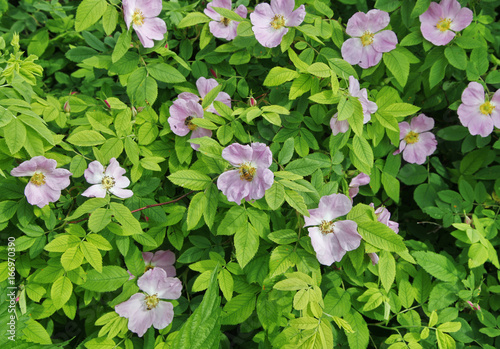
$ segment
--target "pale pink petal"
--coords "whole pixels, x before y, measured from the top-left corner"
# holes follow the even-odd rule
[[[269,147],[263,143],[259,143],[258,142],[254,143],[251,143],[251,147],[253,152],[252,155],[251,162],[257,165],[257,168],[264,168],[262,167],[268,168],[272,163],[272,153]]]
[[[368,255],[370,258],[372,262],[372,265],[374,265],[378,264],[379,260],[379,258],[377,254],[375,253],[368,253]]]
[[[473,119],[468,125],[469,131],[471,135],[481,135],[482,137],[486,137],[492,133],[494,128],[494,123],[491,117],[484,115],[480,114],[480,116]]]
[[[227,26],[220,22],[211,21],[209,24],[209,28],[211,33],[215,37],[228,40],[233,40],[237,35],[237,26],[238,22],[231,21]]]
[[[454,31],[460,31],[464,29],[470,25],[473,19],[473,13],[470,9],[466,8],[462,8],[455,17],[454,17],[450,26],[450,29]]]
[[[260,44],[265,47],[272,48],[277,46],[280,44],[283,37],[288,31],[288,28],[284,27],[279,29],[275,29],[271,27],[263,28],[254,26],[252,29],[255,35],[255,37]]]
[[[204,137],[211,137],[212,135],[212,131],[199,127],[197,127],[192,133],[190,139],[192,139]],[[191,147],[195,150],[198,150],[200,146],[199,144],[191,143]]]
[[[240,178],[240,174],[238,170],[232,170],[224,172],[220,175],[217,181],[217,186],[220,191],[227,197],[228,201],[237,203],[239,205],[241,204],[241,200],[249,194],[250,190],[249,186],[249,182]]]
[[[152,325],[154,317],[152,311],[147,309],[146,304],[145,295],[142,293],[136,293],[130,297],[130,299],[126,301],[115,306],[116,313],[122,317],[129,319],[128,323],[128,327],[131,332],[137,333],[139,337],[142,337],[145,333]]]
[[[70,185],[70,181],[69,177],[73,174],[71,172],[65,169],[59,168],[45,174],[45,179],[46,185],[55,190],[59,190],[59,191],[64,189]]]
[[[322,211],[317,208],[316,209],[312,209],[308,210],[310,217],[304,216],[304,220],[305,222],[304,227],[319,225],[322,221],[324,219],[322,215]]]
[[[233,11],[241,17],[244,18],[246,18],[248,9],[243,5],[240,5]],[[237,23],[239,23],[238,21]]]
[[[446,18],[443,14],[442,8],[439,4],[435,2],[431,2],[429,7],[428,10],[421,15],[419,17],[421,23],[423,24],[425,23],[430,25],[435,26],[440,19],[442,18]]]
[[[123,0],[122,3],[123,10],[124,14],[124,19],[127,26],[127,29],[130,29],[130,25],[132,21],[133,14],[136,8],[136,1],[134,0]]]
[[[159,330],[165,328],[172,322],[174,315],[173,305],[168,302],[160,301],[157,306],[150,311],[154,314],[153,324],[154,328],[159,329]]]
[[[434,119],[430,117],[425,116],[425,114],[419,114],[418,116],[413,118],[411,121],[410,127],[412,131],[419,133],[431,130],[434,126]]]
[[[358,80],[352,76],[349,76],[349,85],[348,90],[350,95],[356,97],[360,97],[360,85]]]
[[[476,106],[478,107],[485,102],[485,96],[484,89],[482,85],[476,82],[470,82],[463,92],[461,98],[463,104],[472,106]]]
[[[119,176],[121,177],[114,177],[115,185],[113,185],[117,188],[125,188],[130,185],[130,181],[127,177],[123,176]]]
[[[350,183],[349,186],[350,187],[357,187],[369,184],[370,182],[370,176],[364,173],[360,173],[360,174],[353,178]]]
[[[327,234],[325,235],[321,233],[319,228],[314,227],[312,228],[308,228],[309,234],[313,248],[316,253],[316,257],[321,264],[329,266],[335,262],[340,261],[345,254],[345,252],[340,246],[336,237],[334,233]]]
[[[371,9],[373,10],[368,11],[366,15],[367,29],[369,31],[372,33],[376,33],[380,31],[389,25],[390,20],[390,16],[387,12],[375,9]]]
[[[443,18],[448,18],[453,19],[459,12],[461,8],[461,7],[458,1],[454,0],[442,0],[439,4],[439,5],[442,9]]]
[[[274,17],[274,14],[272,10],[270,5],[267,3],[258,3],[260,4],[256,5],[254,10],[250,15],[250,19],[253,26],[265,27],[269,27],[273,17]]]
[[[204,10],[205,15],[206,15],[215,21],[220,21],[222,17],[221,15],[214,10],[213,11],[213,7],[222,7],[220,6],[214,6],[213,3],[214,2],[210,2]],[[210,23],[212,23],[211,21]]]
[[[188,134],[190,130],[185,123],[186,118],[189,116],[190,112],[187,105],[187,100],[183,99],[177,99],[170,108],[170,116],[167,120],[173,133],[179,136],[184,136]]]
[[[406,136],[410,131],[410,126],[408,122],[401,122],[400,124],[399,122],[400,134],[400,139],[404,139]]]
[[[136,8],[140,9],[145,18],[152,17],[157,17],[160,13],[162,9],[162,1],[160,0],[136,0],[136,5],[135,3]]]
[[[154,41],[147,36],[141,31],[141,27],[137,26],[134,24],[132,24],[133,27],[140,41],[144,48],[150,48],[154,47]]]
[[[166,277],[166,273],[163,269],[159,268],[155,268],[150,270],[157,270],[162,271],[162,276],[159,280],[157,285],[158,289],[157,292],[158,298],[174,300],[179,298],[181,296],[182,286],[181,281],[177,278],[170,277]]]
[[[140,289],[150,295],[157,294],[160,292],[159,285],[160,281],[167,278],[166,272],[160,268],[154,268],[146,271],[138,280],[138,285]]]
[[[204,98],[211,90],[219,85],[216,80],[211,78],[209,79],[203,78],[205,77],[201,77],[197,80],[196,85],[201,98]]]
[[[458,108],[457,113],[461,122],[463,126],[467,127],[471,124],[475,122],[476,119],[479,119],[483,117],[483,115],[480,111],[478,106],[472,106],[464,104],[460,104]]]
[[[142,252],[142,256],[145,263],[146,265],[151,264],[151,262],[153,258],[154,254],[151,252]]]
[[[222,157],[229,162],[232,166],[238,166],[243,163],[248,162],[252,160],[253,152],[251,146],[247,145],[243,145],[236,143],[234,143],[223,149],[222,153]]]
[[[374,35],[373,41],[372,45],[375,50],[379,52],[389,52],[396,48],[396,45],[398,42],[396,34],[393,31],[389,30],[384,30]]]
[[[265,196],[265,191],[271,187],[274,181],[274,175],[272,171],[266,168],[264,169],[257,169],[257,173],[249,185],[249,194],[245,198],[247,201],[252,200],[257,200]]]
[[[291,13],[293,11],[294,5],[295,0],[271,0],[270,5],[272,10],[275,15],[283,15],[284,17],[288,17]]]
[[[340,194],[332,194],[330,195],[321,197],[318,208],[319,212],[325,221],[330,221],[339,217],[347,214],[352,208],[352,203],[350,199],[346,195]]]
[[[25,188],[24,192],[27,200],[31,205],[35,205],[42,208],[51,202],[55,202],[59,199],[61,192],[60,190],[56,190],[52,189],[46,185],[42,185],[38,186],[29,181]]]
[[[430,42],[437,46],[442,46],[448,44],[455,36],[454,32],[450,30],[443,31],[439,30],[436,26],[438,22],[434,23],[421,23],[421,31],[424,38]]]
[[[185,100],[190,100],[196,103],[197,103],[201,100],[200,97],[192,93],[188,92],[183,92],[178,95],[179,100],[180,99]],[[175,104],[175,101],[174,102]]]
[[[126,199],[127,198],[131,198],[129,197],[133,196],[133,191],[128,189],[117,188],[115,185],[114,187],[110,188],[109,191],[112,194],[120,198]]]
[[[354,221],[348,220],[340,221],[335,222],[334,227],[334,234],[337,238],[342,248],[347,251],[351,251],[359,247],[362,237],[358,234],[357,229],[357,225]]]
[[[346,27],[346,32],[349,36],[354,37],[361,37],[364,33],[364,32],[368,30],[368,23],[367,16],[365,13],[361,12],[356,12],[348,21]]]
[[[350,64],[353,65],[359,64],[361,61],[361,52],[363,48],[361,41],[361,39],[357,38],[350,38],[345,41],[342,46],[341,49],[342,58]]]
[[[43,156],[37,156],[25,161],[11,171],[11,175],[16,177],[27,176],[32,176],[35,171],[46,174],[51,172],[55,169],[57,165],[56,161],[52,159],[48,159]]]
[[[173,265],[176,260],[175,254],[168,250],[164,251],[158,251],[153,255],[149,259],[149,263],[154,267],[158,267],[164,269],[166,272],[168,277],[172,277],[176,276],[176,271]],[[144,254],[143,252],[143,257],[145,261]]]
[[[145,295],[142,293],[136,293],[130,297],[127,301],[121,303],[115,306],[116,313],[122,317],[129,318],[134,317],[137,312],[144,307],[145,301]]]
[[[337,113],[331,118],[330,122],[330,126],[332,130],[332,134],[335,136],[339,133],[346,133],[349,128],[349,124],[347,120],[338,121],[337,117],[338,113]]]
[[[164,37],[164,35],[167,31],[166,25],[164,21],[157,17],[149,18],[145,19],[143,25],[134,29],[143,36],[147,37],[148,39],[157,40],[162,40]]]
[[[91,184],[99,184],[101,183],[103,178],[104,178],[104,168],[102,164],[98,161],[92,161],[88,166],[88,167],[84,172],[84,176],[87,182]]]
[[[93,197],[102,198],[106,197],[106,189],[100,184],[95,184],[86,189],[81,195],[87,197]]]
[[[348,190],[348,194],[351,199],[353,199],[359,192],[359,187],[352,187],[351,189],[351,186]]]
[[[231,108],[231,99],[230,95],[225,92],[219,92],[216,98],[215,97],[215,101],[219,101],[223,103],[230,108]]]
[[[304,5],[300,5],[297,9],[290,14],[286,19],[285,24],[288,27],[294,27],[298,26],[304,21],[306,14],[305,8]]]
[[[382,53],[375,50],[374,46],[373,45],[369,45],[364,47],[363,47],[361,51],[361,56],[360,60],[359,65],[361,68],[365,69],[369,68],[378,64],[382,58]]]
[[[105,175],[111,177],[115,179],[120,177],[124,175],[126,171],[125,169],[121,168],[116,158],[112,158],[111,157],[110,162],[105,171]]]

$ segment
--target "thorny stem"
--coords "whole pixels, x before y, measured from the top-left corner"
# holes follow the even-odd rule
[[[133,213],[141,211],[145,209],[154,207],[161,206],[174,203],[195,192],[194,191],[194,190],[183,195],[176,199],[166,202],[148,205],[138,209],[132,210],[131,213]],[[81,222],[89,219],[89,217],[88,217],[78,220],[69,222],[66,224],[73,224]]]

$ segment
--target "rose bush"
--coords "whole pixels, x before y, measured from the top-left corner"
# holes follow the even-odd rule
[[[498,95],[500,84],[500,27],[496,21],[500,0],[467,1],[391,0],[302,0],[177,2],[99,0],[63,1],[21,0],[17,4],[0,0],[0,289],[0,323],[11,326],[0,338],[2,348],[326,348],[491,348],[500,347],[500,291],[498,254],[500,219],[500,155]]]

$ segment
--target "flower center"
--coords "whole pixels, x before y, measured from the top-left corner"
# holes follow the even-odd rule
[[[227,27],[230,23],[231,20],[229,18],[223,17],[221,19],[221,23],[225,26]]]
[[[194,117],[192,116],[188,116],[185,120],[184,124],[192,131],[193,131],[198,127],[190,121],[194,119]]]
[[[270,24],[273,28],[277,30],[285,26],[285,20],[283,16],[284,15],[275,15],[273,18],[273,19]]]
[[[449,30],[452,22],[452,20],[448,18],[443,19],[441,18],[438,22],[436,26],[441,32],[445,32],[445,31]]]
[[[132,20],[135,25],[142,26],[144,23],[144,16],[141,10],[136,8],[132,16]]]
[[[407,144],[411,144],[415,143],[419,141],[419,134],[413,131],[410,131],[404,138],[404,139]]]
[[[322,220],[319,226],[321,233],[327,235],[325,234],[333,233],[334,231],[334,223],[331,221]]]
[[[365,46],[371,45],[373,42],[374,38],[374,34],[368,31],[365,31],[363,35],[360,37],[362,45]]]
[[[153,309],[158,305],[159,301],[159,300],[156,294],[149,296],[148,294],[145,298],[146,304],[148,310],[152,310]]]
[[[109,176],[105,176],[102,180],[102,182],[101,183],[104,188],[104,189],[108,190],[112,188],[115,184],[114,178]]]
[[[149,270],[154,269],[154,266],[150,265],[146,265],[145,268],[145,272]]]
[[[485,115],[491,115],[496,106],[491,103],[490,101],[487,101],[481,105],[479,109],[480,109],[480,112]]]
[[[45,184],[46,183],[44,174],[42,173],[37,172],[31,177],[30,182],[36,185],[36,186],[40,186]]]
[[[244,164],[239,167],[240,178],[249,182],[251,182],[252,181],[254,177],[257,169],[249,164]]]

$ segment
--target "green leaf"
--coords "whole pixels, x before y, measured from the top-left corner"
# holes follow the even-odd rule
[[[285,273],[287,270],[295,265],[297,260],[297,255],[294,251],[293,247],[289,245],[279,245],[272,251],[269,262],[269,275],[271,278]]]
[[[358,159],[369,168],[373,167],[374,158],[373,151],[367,140],[363,137],[355,135],[353,139],[353,150]],[[365,171],[366,173],[370,173],[372,171]]]
[[[437,327],[438,330],[445,332],[456,332],[460,330],[462,326],[463,325],[459,322],[445,322]]]
[[[399,84],[403,87],[406,85],[408,78],[410,70],[410,63],[406,55],[400,52],[397,49],[390,52],[383,53],[383,60],[386,66],[389,70],[394,76]]]
[[[84,256],[83,253],[82,253],[79,245],[74,247],[69,248],[65,251],[61,257],[61,263],[66,272],[77,268],[83,263]]]
[[[42,344],[52,344],[50,336],[45,328],[41,324],[29,317],[27,322],[25,323],[26,327],[23,328],[22,331],[26,338],[32,342]],[[30,345],[30,346],[26,348],[32,348],[35,346]],[[12,347],[16,347],[15,345]]]
[[[254,293],[243,293],[236,296],[226,303],[222,311],[222,324],[227,325],[236,325],[241,323],[248,319],[253,312],[255,308],[256,302],[256,297]]]
[[[131,35],[130,31],[123,31],[118,38],[117,42],[116,43],[111,57],[114,64],[116,62],[125,55],[130,48],[131,44]],[[92,54],[88,51],[88,55]],[[69,56],[68,59],[70,59]],[[70,52],[69,50],[68,53]],[[80,61],[79,59],[78,62]]]
[[[139,222],[137,220],[132,214],[130,210],[124,205],[118,203],[112,202],[110,206],[112,213],[115,218],[122,226],[124,230],[129,232],[132,234],[139,234],[143,233],[142,229]]]
[[[106,140],[100,133],[93,130],[85,130],[75,133],[74,133],[67,138],[67,142],[77,146],[93,146],[103,144]]]
[[[100,235],[96,234],[88,234],[86,237],[87,241],[91,243],[100,250],[104,250],[109,251],[113,249],[112,245],[109,242],[106,238]]]
[[[411,254],[416,258],[419,265],[420,265],[431,275],[440,280],[447,282],[455,282],[461,278],[460,272],[457,269],[454,263],[446,257],[442,255],[429,251],[416,251]]]
[[[338,119],[339,121],[346,120],[351,117],[354,112],[354,109],[353,98],[348,98],[344,96],[343,95],[340,99],[337,109],[338,109]]]
[[[106,34],[107,35],[111,35],[114,31],[116,27],[118,20],[119,15],[117,11],[114,6],[110,5],[106,6],[106,10],[103,15],[103,27]]]
[[[278,67],[273,67],[265,79],[263,85],[268,87],[281,85],[286,82],[294,79],[299,77],[300,74],[295,71],[286,68]]]
[[[295,291],[303,289],[308,289],[309,287],[308,283],[300,279],[296,278],[289,278],[284,280],[283,280],[276,283],[273,287],[275,289],[282,291]]]
[[[382,250],[394,252],[397,252],[406,250],[406,247],[401,236],[395,233],[388,227],[382,223],[378,222],[368,221],[357,221],[358,227],[358,231],[365,241],[374,246]],[[349,214],[347,219],[350,219]]]
[[[182,19],[177,26],[178,29],[193,26],[197,24],[204,23],[211,21],[209,17],[202,13],[198,12],[189,12],[187,16]]]
[[[182,326],[171,344],[172,348],[185,349],[218,349],[220,340],[221,316],[219,289],[217,282],[218,268],[214,268],[209,281],[209,286],[200,304]]]
[[[259,237],[256,230],[251,224],[247,222],[243,227],[236,232],[234,238],[234,242],[236,253],[236,258],[243,269],[250,261],[255,255],[258,249],[259,245]]]
[[[81,216],[86,213],[92,212],[92,211],[105,205],[109,202],[109,200],[105,198],[91,198],[79,206],[77,208],[73,213],[72,215],[66,218],[66,220],[70,221],[80,217]]]
[[[220,288],[224,296],[227,301],[231,300],[233,294],[233,290],[234,284],[233,278],[227,269],[223,269],[219,272],[218,277]]]
[[[51,252],[64,252],[69,248],[77,246],[80,242],[79,238],[73,235],[67,234],[62,234],[57,236],[44,247],[45,250]]]
[[[147,66],[147,70],[151,75],[155,79],[163,82],[172,84],[177,83],[181,83],[186,81],[185,77],[175,68],[165,63],[154,63],[156,64],[151,64]]]
[[[67,302],[71,296],[73,290],[73,286],[69,278],[65,276],[61,275],[52,285],[51,290],[51,297],[53,304],[56,309],[60,309]]]
[[[411,104],[405,103],[395,103],[390,105],[389,105],[378,111],[379,114],[384,115],[389,115],[395,117],[402,117],[410,115],[417,113],[420,109],[420,107],[415,106]]]
[[[390,252],[384,251],[379,252],[379,261],[378,265],[379,273],[380,280],[386,292],[388,293],[394,281],[396,274],[396,265],[395,260],[393,256]]]
[[[0,202],[0,222],[8,222],[14,215],[19,206],[17,202],[13,201],[4,201]]]
[[[203,192],[199,192],[192,198],[188,208],[187,219],[187,230],[191,230],[195,228],[201,218],[206,207],[206,197]]]
[[[267,203],[272,210],[276,210],[281,207],[285,200],[285,191],[284,186],[276,181],[275,180],[272,186],[272,187],[265,192],[265,199]]]
[[[435,61],[431,67],[429,75],[429,82],[431,90],[433,88],[444,80],[446,69],[448,63],[447,61],[443,56]]]
[[[10,123],[5,126],[3,134],[8,148],[12,155],[20,151],[24,145],[26,141],[26,137],[27,133],[24,124],[17,118],[13,118]]]
[[[80,248],[85,258],[92,266],[96,271],[101,272],[103,267],[102,266],[102,257],[99,251],[93,244],[86,241],[82,241],[80,245]]]
[[[446,46],[444,53],[446,58],[451,65],[456,68],[462,70],[466,70],[467,66],[467,56],[464,49],[458,46],[454,45],[450,46]]]
[[[332,9],[326,4],[323,1],[319,0],[315,0],[314,3],[314,8],[320,13],[324,15],[329,18],[332,18],[334,13]]]
[[[75,30],[78,32],[86,29],[96,23],[103,15],[105,11],[108,3],[104,0],[83,0],[79,5],[76,12],[75,25]]]
[[[287,202],[289,204],[301,214],[305,216],[309,217],[309,212],[305,203],[304,199],[301,195],[296,192],[291,190],[285,189],[285,199]]]
[[[127,84],[127,93],[131,100],[135,106],[141,106],[152,105],[156,100],[158,93],[158,87],[155,79],[154,79],[147,74],[146,68],[142,67],[137,69],[128,77]]]
[[[106,227],[111,221],[111,211],[103,208],[98,208],[90,215],[89,219],[88,226],[91,231],[96,233],[100,231]]]
[[[213,10],[221,15],[221,16],[237,22],[242,22],[246,20],[234,12],[228,9],[220,7],[212,7]]]
[[[197,171],[193,170],[181,170],[174,173],[167,177],[171,182],[182,187],[192,190],[202,190],[208,187],[212,181],[210,177]]]
[[[128,280],[130,275],[123,268],[116,266],[103,266],[101,274],[95,270],[91,270],[87,273],[87,277],[86,282],[80,286],[86,289],[91,291],[100,292],[111,292],[116,290],[124,284]]]
[[[331,76],[331,71],[329,67],[325,64],[320,62],[316,62],[311,65],[306,69],[309,73],[318,77],[326,78]],[[316,1],[316,3],[318,2],[320,1]]]
[[[344,320],[348,322],[351,327],[353,331],[352,333],[347,332],[346,334],[349,344],[349,348],[354,349],[365,349],[368,347],[369,339],[369,333],[368,328],[366,322],[362,316],[357,312],[352,310],[344,316]]]
[[[292,84],[290,89],[289,98],[290,100],[294,100],[310,90],[313,85],[313,80],[311,76],[306,74],[300,74],[300,76],[294,80]]]

